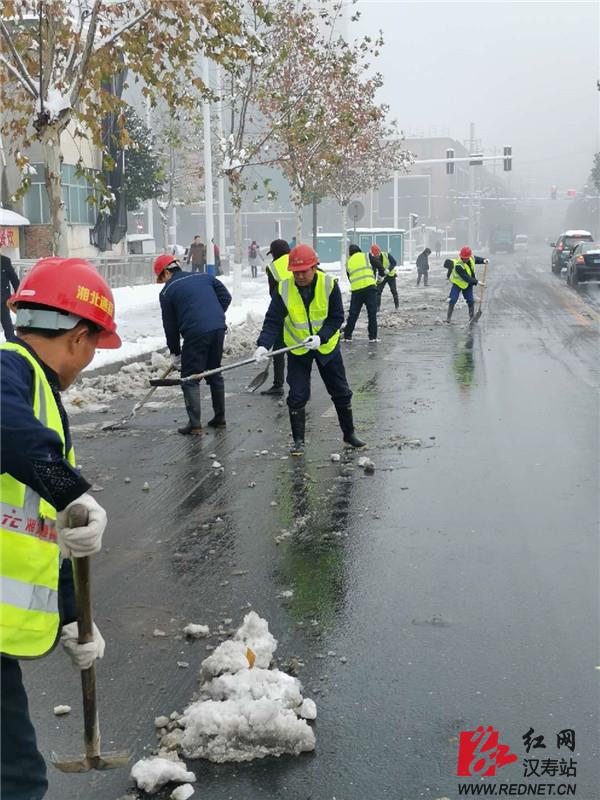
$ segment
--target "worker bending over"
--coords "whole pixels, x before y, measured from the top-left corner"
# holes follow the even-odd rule
[[[342,299],[336,279],[317,269],[319,262],[316,252],[309,245],[299,244],[290,252],[288,266],[292,276],[278,283],[278,293],[272,297],[257,344],[255,359],[260,362],[267,359],[269,350],[273,345],[282,326],[285,346],[300,345],[288,354],[287,382],[289,386],[287,401],[293,439],[292,455],[301,455],[304,450],[305,428],[305,407],[310,397],[311,369],[315,362],[328,392],[334,402],[345,444],[358,449],[366,445],[355,434],[351,402],[352,394],[347,381],[339,345],[340,329],[344,319]]]
[[[267,265],[266,270],[269,288],[269,293],[272,298],[278,294],[278,284],[283,280],[291,276],[288,267],[288,263],[290,248],[288,242],[282,239],[277,239],[271,242],[267,255],[272,256],[272,262]],[[260,394],[279,397],[285,393],[283,387],[285,375],[285,354],[273,355],[273,367],[274,377],[272,386]],[[284,348],[283,333],[283,326],[273,346],[275,350]]]
[[[487,259],[477,256],[473,256],[471,248],[465,245],[460,251],[459,258],[452,261],[452,269],[449,275],[449,279],[452,284],[449,296],[449,302],[446,322],[450,323],[454,308],[458,300],[461,292],[468,306],[469,319],[472,319],[474,315],[474,308],[473,287],[480,283],[475,276],[475,265],[488,263]],[[485,285],[481,282],[481,286]]]

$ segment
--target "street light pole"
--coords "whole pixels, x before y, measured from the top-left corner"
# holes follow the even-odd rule
[[[203,101],[203,127],[204,149],[204,169],[205,203],[206,253],[206,273],[215,275],[214,254],[213,193],[212,176],[211,129],[210,101],[205,97]],[[201,54],[202,62],[202,78],[205,88],[209,88],[209,62],[205,52]]]
[[[218,240],[218,244],[221,250],[221,254],[225,253],[226,242],[225,227],[225,188],[224,184],[225,180],[224,175],[221,173],[218,179],[218,223],[219,227]],[[222,71],[220,66],[217,66],[217,89],[219,96],[217,107],[218,134],[220,141],[223,137],[222,102]]]

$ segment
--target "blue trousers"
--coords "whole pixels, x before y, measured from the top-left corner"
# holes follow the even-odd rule
[[[473,291],[473,285],[469,285],[466,289],[460,289],[456,284],[452,283],[450,292],[449,299],[452,304],[456,304],[459,298],[461,293],[468,305],[474,304]]]
[[[218,329],[197,336],[185,338],[183,343],[181,376],[186,377],[192,374],[198,373],[221,366],[225,329]],[[207,384],[214,386],[221,386],[225,384],[221,372],[206,379]]]
[[[45,762],[37,747],[35,732],[29,714],[27,697],[23,683],[19,661],[1,656],[0,690],[1,694],[0,708],[1,750],[0,777],[0,797],[4,800],[40,800],[45,796],[48,787]]]
[[[378,298],[377,286],[373,285],[356,291],[352,291],[348,318],[344,330],[344,339],[351,339],[355,326],[363,305],[367,307],[368,321],[368,333],[369,339],[377,339],[377,320]]]
[[[304,408],[310,397],[311,374],[313,361],[316,361],[319,372],[327,390],[335,406],[346,406],[350,405],[352,394],[348,384],[341,352],[339,347],[322,363],[321,357],[312,352],[302,355],[288,354],[287,382],[289,386],[287,401],[288,407],[292,410],[299,410]]]

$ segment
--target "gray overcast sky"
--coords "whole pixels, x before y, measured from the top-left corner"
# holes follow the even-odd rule
[[[587,180],[594,152],[600,151],[599,110],[600,93],[595,88],[600,74],[599,57],[600,21],[599,2],[410,2],[363,0],[359,4],[362,19],[350,29],[360,35],[383,29],[385,45],[377,67],[386,80],[380,96],[407,134],[440,135],[444,132],[461,141],[468,138],[469,124],[472,120],[487,152],[506,144],[512,145],[515,158],[512,179],[516,187],[547,193],[552,183],[560,189],[578,188]]]

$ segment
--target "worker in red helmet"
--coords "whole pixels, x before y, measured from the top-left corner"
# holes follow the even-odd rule
[[[463,295],[468,306],[469,315],[469,319],[472,319],[474,315],[474,306],[473,287],[479,283],[484,284],[477,279],[475,273],[475,265],[488,263],[487,260],[479,256],[474,256],[471,248],[467,246],[463,246],[460,251],[459,258],[452,260],[452,268],[449,273],[449,279],[452,284],[449,296],[449,302],[446,322],[450,323],[454,308],[461,294]]]
[[[388,285],[392,294],[395,309],[398,310],[399,306],[399,301],[396,282],[397,273],[396,269],[397,263],[394,257],[390,252],[382,251],[379,245],[373,243],[370,248],[369,259],[372,268],[376,275],[377,287],[377,311],[381,306],[381,299],[385,286]]]
[[[299,244],[290,251],[288,261],[290,276],[280,281],[270,303],[257,344],[255,359],[259,362],[268,359],[268,350],[273,346],[282,327],[284,342],[287,347],[298,346],[288,354],[287,382],[289,387],[287,402],[293,439],[292,455],[302,455],[305,444],[305,407],[310,397],[311,370],[315,361],[327,390],[335,405],[345,444],[355,448],[366,446],[355,434],[351,403],[352,393],[347,381],[339,344],[340,330],[344,320],[343,302],[337,280],[318,269],[319,260],[316,252],[307,244]]]
[[[212,275],[204,272],[189,272],[182,270],[177,258],[168,254],[161,254],[155,259],[154,268],[158,283],[164,284],[160,297],[163,326],[173,365],[181,371],[182,378],[219,367],[221,363],[226,326],[225,313],[231,302],[231,295],[222,282]],[[184,400],[189,422],[177,430],[183,435],[202,435],[200,382],[195,380],[185,382],[182,386]],[[213,428],[226,427],[225,412],[225,390],[223,377],[220,373],[205,379],[210,387],[214,416],[206,423]]]
[[[77,469],[66,413],[59,393],[68,388],[92,359],[97,348],[117,348],[122,343],[116,331],[114,299],[110,288],[90,263],[76,258],[50,258],[39,261],[22,281],[9,303],[16,316],[16,338],[0,346],[1,503],[0,542],[0,633],[1,689],[0,712],[1,738],[0,797],[42,799],[47,789],[46,766],[37,746],[21,672],[19,660],[43,657],[60,641],[77,669],[85,670],[104,653],[104,640],[95,625],[92,643],[79,645],[70,557],[89,556],[100,551],[107,520],[105,511],[89,492],[91,485]],[[87,526],[69,527],[69,511],[74,504],[84,506],[88,514]]]

